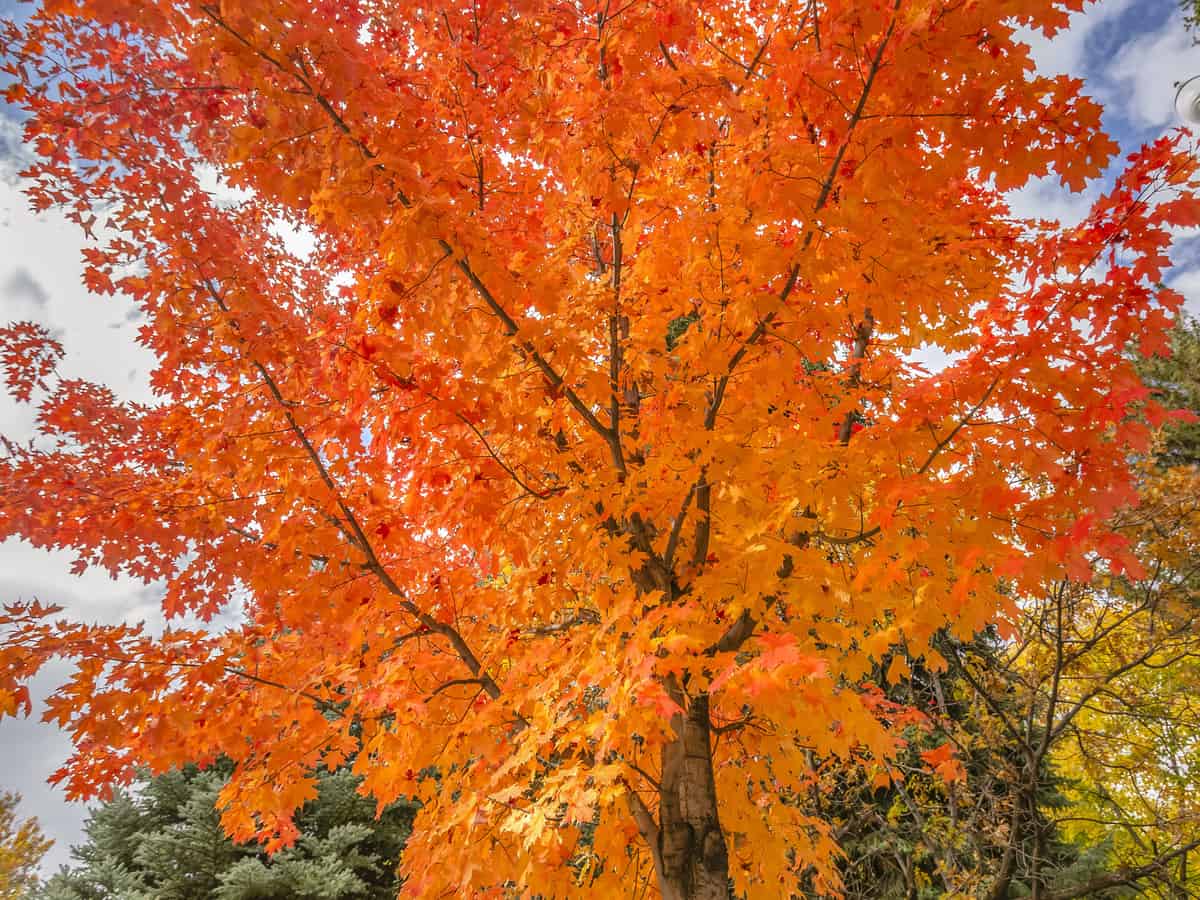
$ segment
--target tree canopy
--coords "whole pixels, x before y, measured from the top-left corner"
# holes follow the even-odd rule
[[[156,354],[153,405],[125,403],[105,388],[56,375],[63,347],[34,322],[0,330],[9,391],[38,407],[38,436],[0,459],[0,534],[77,552],[78,563],[165,584],[168,616],[240,614],[232,627],[97,627],[38,603],[10,605],[0,617],[0,714],[29,709],[28,679],[56,656],[77,664],[47,712],[74,735],[76,753],[57,777],[75,797],[133,775],[228,757],[236,766],[218,798],[229,834],[280,849],[300,837],[293,813],[317,795],[316,770],[347,762],[380,807],[409,794],[421,804],[402,866],[408,896],[634,896],[651,885],[669,900],[838,893],[837,831],[827,813],[803,801],[832,765],[884,780],[918,714],[882,693],[877,665],[948,671],[947,638],[963,646],[988,627],[1010,639],[1026,601],[1103,577],[1140,579],[1145,569],[1114,514],[1135,500],[1139,477],[1129,464],[1168,415],[1125,352],[1160,353],[1180,295],[1162,285],[1172,227],[1200,224],[1195,152],[1184,131],[1137,150],[1080,223],[1019,220],[1003,193],[1046,175],[1080,191],[1117,151],[1077,79],[1039,75],[1017,28],[1061,29],[1077,0],[561,3],[557,0],[390,2],[44,0],[29,22],[0,31],[11,101],[26,108],[31,202],[63,209],[88,233],[87,286],[133,296],[147,317],[139,339]],[[920,757],[942,781],[954,783],[970,760],[949,740]]]

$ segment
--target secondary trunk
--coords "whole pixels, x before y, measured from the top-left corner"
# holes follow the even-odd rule
[[[708,697],[702,695],[692,699],[689,709],[672,723],[678,736],[675,741],[663,748],[662,756],[656,866],[663,900],[730,900],[726,841],[719,820],[711,753]]]

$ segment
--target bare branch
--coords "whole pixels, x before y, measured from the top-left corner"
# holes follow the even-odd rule
[[[1200,846],[1200,840],[1195,840],[1160,856],[1148,863],[1134,867],[1125,867],[1114,872],[1099,876],[1080,886],[1046,894],[1044,900],[1071,900],[1097,894],[1115,887],[1135,885],[1139,880],[1163,871],[1168,863]]]
[[[426,702],[432,699],[439,694],[446,690],[457,686],[472,685],[484,687],[484,682],[478,678],[464,678],[460,679],[453,679],[440,685],[431,692],[426,698]]]
[[[650,851],[653,860],[656,873],[660,884],[666,875],[660,845],[660,838],[658,825],[649,809],[634,790],[626,784],[626,798],[629,808],[644,842]]]

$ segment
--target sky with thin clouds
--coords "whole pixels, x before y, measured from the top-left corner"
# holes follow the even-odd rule
[[[148,378],[153,357],[135,342],[140,313],[127,298],[90,296],[81,284],[83,235],[55,212],[31,213],[17,174],[24,158],[17,111],[0,107],[0,323],[29,319],[43,324],[63,342],[67,354],[59,370],[64,376],[104,383],[124,400],[152,401]],[[1175,0],[1102,0],[1072,18],[1071,27],[1052,40],[1029,34],[1041,70],[1083,77],[1088,92],[1106,104],[1105,126],[1126,153],[1174,127],[1174,83],[1200,73],[1200,50],[1185,31]],[[79,576],[70,575],[71,553],[38,550],[17,540],[0,541],[0,602],[35,599],[61,604],[74,618],[108,623],[145,621],[153,629],[162,628],[161,589],[91,571]],[[0,721],[0,789],[15,789],[23,794],[22,813],[38,817],[48,835],[57,841],[43,867],[49,872],[68,861],[69,847],[80,838],[85,806],[67,802],[45,780],[70,752],[67,736],[39,721],[37,708],[32,718]],[[1076,221],[1112,175],[1076,195],[1066,194],[1053,177],[1037,181],[1011,196],[1016,215]],[[1172,257],[1178,265],[1168,282],[1184,294],[1193,313],[1200,311],[1200,234],[1181,233]],[[0,395],[0,434],[20,440],[31,433],[32,409]],[[45,672],[34,685],[34,694],[44,696],[65,669]],[[29,5],[0,0],[0,17],[27,16]]]

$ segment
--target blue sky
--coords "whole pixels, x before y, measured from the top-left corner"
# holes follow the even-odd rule
[[[149,355],[133,341],[139,313],[127,299],[89,297],[82,287],[79,252],[84,244],[77,228],[52,212],[36,216],[28,211],[15,170],[19,167],[19,135],[14,111],[0,108],[0,322],[24,319],[39,320],[60,335],[68,350],[63,373],[104,383],[126,399],[149,400]],[[1174,126],[1173,83],[1200,73],[1200,49],[1193,45],[1174,0],[1103,0],[1073,18],[1071,28],[1050,42],[1030,36],[1041,68],[1085,78],[1087,90],[1106,104],[1105,126],[1126,152]],[[106,622],[145,621],[160,627],[159,589],[96,574],[70,575],[70,554],[40,551],[12,540],[0,543],[0,602],[36,598],[65,605],[75,617]],[[69,845],[79,839],[85,807],[67,803],[44,780],[68,755],[67,737],[33,719],[0,721],[0,789],[16,789],[24,795],[23,813],[37,815],[56,845],[46,859],[49,871],[68,860]],[[1019,191],[1011,201],[1017,214],[1072,220],[1079,218],[1104,184],[1091,185],[1083,195],[1068,195],[1050,178]],[[1200,239],[1182,233],[1174,257],[1179,266],[1169,282],[1184,293],[1193,312],[1200,312]],[[31,412],[0,396],[0,433],[17,439],[30,432]],[[22,15],[29,7],[10,0],[0,0],[0,16]],[[54,681],[53,671],[34,686],[44,692]]]

